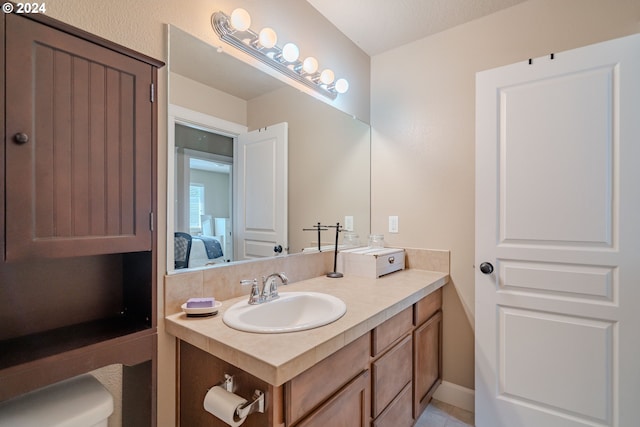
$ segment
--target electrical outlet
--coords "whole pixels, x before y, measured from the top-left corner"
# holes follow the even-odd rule
[[[345,216],[344,225],[344,230],[347,231],[353,231],[354,229],[354,221],[353,216]]]
[[[398,223],[398,216],[389,216],[389,232],[392,233],[398,233],[399,226]]]

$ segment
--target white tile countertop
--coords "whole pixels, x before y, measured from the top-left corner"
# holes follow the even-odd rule
[[[228,327],[222,320],[225,310],[237,302],[248,298],[244,296],[224,301],[217,315],[206,318],[189,318],[182,312],[165,317],[166,332],[238,367],[273,386],[280,386],[403,310],[446,284],[450,278],[447,273],[413,269],[407,269],[376,279],[353,276],[347,276],[337,279],[322,276],[279,287],[279,292],[298,291],[310,291],[327,293],[343,300],[348,305],[345,315],[333,323],[318,328],[297,332],[274,334],[266,334],[243,332]]]

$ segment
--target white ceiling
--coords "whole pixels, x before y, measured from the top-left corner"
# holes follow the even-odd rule
[[[482,17],[527,0],[348,0],[306,0],[365,52],[371,56]]]

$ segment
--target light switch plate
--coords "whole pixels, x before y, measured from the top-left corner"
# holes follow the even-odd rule
[[[398,216],[389,216],[389,232],[392,233],[398,233],[399,227],[398,221]]]
[[[354,221],[353,216],[345,216],[344,225],[344,230],[347,231],[353,231],[354,227]]]

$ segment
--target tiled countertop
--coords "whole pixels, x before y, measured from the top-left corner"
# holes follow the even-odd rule
[[[319,277],[279,287],[279,292],[296,291],[311,291],[328,293],[341,299],[347,304],[347,311],[343,317],[328,325],[306,331],[278,334],[263,334],[243,332],[227,327],[221,320],[225,310],[237,302],[248,298],[244,296],[224,301],[218,315],[207,318],[187,318],[183,312],[165,317],[165,331],[275,386],[281,385],[374,328],[383,322],[449,282],[449,276],[445,273],[413,269],[407,269],[376,279],[348,276],[338,279]]]

